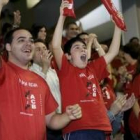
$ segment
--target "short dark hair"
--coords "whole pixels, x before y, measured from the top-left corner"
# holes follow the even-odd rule
[[[72,45],[76,42],[80,42],[84,44],[86,46],[85,42],[81,39],[76,37],[73,38],[67,41],[65,45],[64,46],[64,53],[66,53],[70,54],[70,52]]]
[[[68,29],[70,25],[74,25],[73,24],[77,26],[78,26],[77,23],[72,21],[73,22],[68,22],[65,27],[65,29]]]
[[[133,59],[137,59],[140,53],[139,54],[140,50],[140,45],[136,43],[130,43],[126,44],[124,47],[123,45],[123,50],[122,48],[123,52],[124,52],[130,55]]]
[[[78,33],[77,38],[80,38],[80,36],[85,35],[90,35],[88,33],[84,32],[83,32],[79,34]]]
[[[138,40],[139,42],[139,38],[137,37],[132,37],[129,41],[131,44],[133,41],[134,40]]]
[[[27,29],[23,28],[17,28],[13,29],[8,32],[7,33],[4,38],[4,47],[7,43],[11,44],[13,39],[13,35],[16,31],[21,30],[27,30],[28,31]],[[30,32],[31,31],[29,31],[29,32]]]
[[[46,43],[41,39],[38,39],[34,40],[34,43],[42,43],[47,47],[45,48],[49,49],[49,45]]]

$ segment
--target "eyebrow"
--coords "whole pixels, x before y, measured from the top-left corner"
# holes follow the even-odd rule
[[[27,37],[22,36],[20,37],[18,37],[17,40],[21,39],[25,39]],[[33,39],[33,37],[30,37],[30,39]]]

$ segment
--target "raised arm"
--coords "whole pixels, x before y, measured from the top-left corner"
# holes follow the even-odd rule
[[[105,60],[107,64],[111,62],[114,58],[116,55],[117,57],[117,55],[119,51],[121,38],[121,29],[119,28],[115,25],[114,36],[113,34],[113,39],[109,48],[109,50],[104,56]]]
[[[2,9],[9,1],[10,0],[0,0],[0,16],[1,18],[1,13]],[[0,57],[0,59],[0,67],[1,69],[1,64],[2,62]]]
[[[62,59],[63,53],[63,51],[61,47],[62,43],[62,35],[64,22],[66,17],[64,16],[63,15],[63,10],[64,8],[69,6],[69,5],[68,1],[62,1],[62,3],[60,9],[60,15],[55,29],[52,41],[52,48],[55,59],[59,69],[61,68]]]
[[[19,10],[17,10],[13,12],[14,16],[14,19],[13,28],[17,28],[20,27],[21,21],[21,15]]]

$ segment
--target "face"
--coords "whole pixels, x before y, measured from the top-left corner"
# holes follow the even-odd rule
[[[40,39],[44,41],[46,39],[46,35],[47,35],[45,27],[44,27],[40,29],[38,33],[38,39]]]
[[[88,59],[87,56],[87,49],[85,45],[81,42],[75,42],[72,46],[71,51],[70,49],[70,54],[72,54],[68,56],[70,57],[68,58],[72,64],[76,67],[81,68],[85,68],[87,64]]]
[[[13,39],[11,43],[12,44],[6,44],[6,48],[8,52],[9,56],[9,60],[18,65],[18,64],[21,65],[27,65],[32,58],[33,57],[34,49],[34,42],[31,34],[26,30],[18,30],[13,33]]]
[[[46,46],[42,43],[41,42],[37,42],[36,44],[35,42],[35,50],[33,58],[34,63],[35,63],[41,66],[41,63],[42,65],[41,57],[45,50],[46,52],[47,50]]]
[[[66,31],[66,35],[68,39],[70,39],[76,37],[79,32],[78,26],[74,24],[70,24],[67,30]]]
[[[87,45],[88,41],[89,36],[85,34],[81,35],[80,36],[80,37]]]

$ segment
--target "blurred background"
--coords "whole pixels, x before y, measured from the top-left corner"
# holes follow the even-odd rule
[[[12,23],[13,21],[13,11],[20,10],[21,14],[21,25],[24,27],[29,28],[34,24],[40,25],[44,25],[47,27],[49,35],[50,34],[52,34],[58,18],[59,14],[59,9],[61,2],[61,0],[10,0],[9,4],[8,5],[4,7],[2,14],[2,25],[6,22]],[[74,0],[74,6],[76,15],[76,19],[68,18],[67,17],[66,23],[70,21],[76,21],[78,25],[80,21],[82,25],[83,30],[89,33],[96,33],[100,42],[105,42],[111,40],[113,33],[114,26],[113,25],[110,19],[110,17],[107,11],[104,7],[101,2],[101,0]],[[125,44],[134,36],[140,38],[140,0],[112,0],[112,1],[119,11],[121,11],[124,17],[127,27],[127,32],[124,32],[122,38],[122,43]]]

